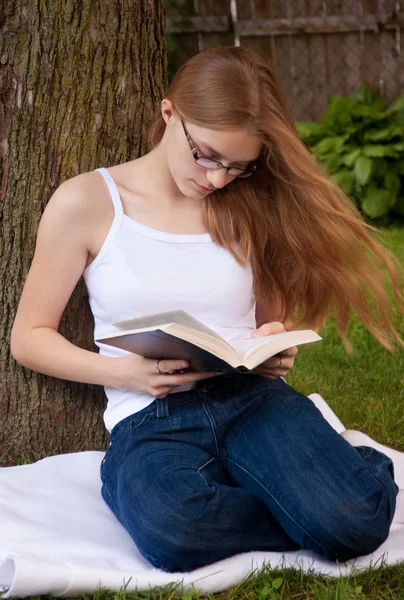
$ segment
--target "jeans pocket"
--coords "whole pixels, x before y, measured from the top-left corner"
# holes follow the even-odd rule
[[[153,402],[142,409],[126,417],[122,420],[117,423],[113,428],[110,434],[110,439],[111,441],[110,446],[118,442],[122,439],[125,438],[128,432],[134,429],[150,417],[156,413],[156,399]]]
[[[156,410],[155,408],[145,412],[141,410],[142,414],[135,413],[134,417],[130,422],[130,430],[133,431],[139,428],[144,424],[148,423],[156,417]],[[153,403],[154,407],[156,405]],[[150,408],[149,406],[145,408]]]

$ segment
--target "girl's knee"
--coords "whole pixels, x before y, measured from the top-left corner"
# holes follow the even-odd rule
[[[382,490],[370,499],[364,497],[354,501],[342,502],[329,520],[329,529],[319,536],[324,556],[332,560],[337,560],[341,562],[373,553],[385,542],[389,534],[394,509],[390,505],[391,499],[388,499],[386,493]]]
[[[212,562],[208,557],[209,553],[204,550],[199,544],[196,532],[193,532],[192,523],[187,524],[183,522],[169,532],[163,529],[159,529],[157,535],[142,536],[140,541],[138,535],[135,536],[136,540],[136,544],[141,554],[154,566],[164,571],[171,572],[184,572],[191,571]]]

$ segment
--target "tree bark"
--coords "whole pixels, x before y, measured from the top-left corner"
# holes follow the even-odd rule
[[[5,4],[0,12],[0,381],[0,457],[2,466],[39,459],[52,454],[105,448],[107,435],[102,419],[106,399],[102,387],[63,381],[33,372],[18,365],[10,354],[10,334],[23,285],[33,256],[38,225],[47,201],[62,182],[80,173],[130,160],[146,152],[146,133],[156,107],[163,96],[167,80],[165,18],[161,0],[41,0],[35,3],[28,0],[3,0]],[[63,315],[59,331],[73,343],[86,349],[98,351],[93,342],[93,321],[84,283],[81,279]]]

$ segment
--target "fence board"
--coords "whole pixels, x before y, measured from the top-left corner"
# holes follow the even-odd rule
[[[255,18],[255,5],[254,0],[237,0],[236,5],[237,3],[237,13],[239,19],[248,19]]]
[[[270,63],[274,60],[272,54],[271,50],[271,46],[267,38],[247,37],[243,37],[243,47],[250,49],[259,54],[265,60]]]
[[[198,0],[199,8],[199,12],[201,16],[213,16],[228,15],[229,11],[229,4],[228,0]]]
[[[345,56],[345,68],[344,75],[346,79],[346,93],[351,94],[361,85],[362,81],[361,65],[363,61],[364,44],[359,33],[351,33],[349,34],[345,34],[344,38]]]
[[[366,82],[375,93],[380,93],[379,83],[381,74],[380,38],[381,37],[369,32],[365,32],[364,37],[364,49],[363,58],[361,66],[361,71],[362,81]]]
[[[183,5],[181,7],[180,12],[181,16],[188,16],[190,17],[195,16],[196,12],[195,11],[195,5],[194,0],[185,0]],[[174,6],[167,0],[163,0],[163,5],[166,12],[167,19],[175,18],[178,14],[178,7]]]
[[[295,119],[311,119],[318,120],[326,108],[328,99],[337,94],[342,95],[350,94],[363,82],[367,82],[374,91],[383,93],[389,103],[404,92],[404,53],[401,49],[401,31],[404,26],[404,9],[400,11],[400,2],[396,0],[236,0],[237,12],[237,28],[241,45],[252,49],[275,66],[290,102]],[[186,0],[182,13],[183,19],[178,23],[174,22],[172,9],[168,14],[167,31],[180,43],[181,49],[177,49],[170,57],[170,61],[178,66],[188,57],[204,48],[222,45],[234,45],[234,39],[230,9],[230,0]]]
[[[391,96],[394,92],[394,84],[392,80],[392,72],[394,68],[391,63],[392,55],[391,51],[394,46],[394,42],[392,43],[395,33],[383,31],[380,34],[380,59],[381,69],[379,83],[379,89],[381,94]],[[384,12],[394,13],[396,6],[396,0],[379,0],[379,9]]]
[[[205,49],[223,46],[233,46],[233,35],[230,31],[226,33],[215,33],[203,34],[203,45]]]
[[[294,93],[294,81],[291,75],[292,54],[291,53],[291,44],[288,36],[280,36],[275,39],[275,47],[276,63],[274,63],[278,75],[284,89],[291,108],[292,113],[294,113],[294,105],[295,105],[293,93]]]
[[[362,3],[364,12],[373,13],[373,14],[377,13],[378,9],[378,0],[363,0]]]
[[[383,13],[376,15],[366,15],[362,17],[352,14],[343,17],[332,15],[325,17],[303,17],[275,19],[245,19],[239,21],[240,35],[251,36],[284,35],[288,34],[301,35],[309,35],[315,33],[343,33],[363,30],[377,33],[381,30],[394,30],[398,27],[404,27],[404,13],[394,16],[388,13]],[[202,31],[222,31],[225,27],[229,28],[230,19],[228,15],[212,16],[206,16],[185,17],[179,22],[169,18],[167,25],[168,33],[188,33]]]
[[[310,102],[304,114],[307,114],[310,120],[318,121],[326,109],[328,99],[326,73],[327,68],[326,61],[326,36],[322,34],[308,36],[308,58],[310,66],[309,70],[311,79],[308,83],[309,96]],[[308,16],[323,16],[323,2],[320,0],[310,0],[306,3],[304,0],[300,0],[299,5],[302,14],[305,7]]]
[[[288,12],[287,2],[284,0],[269,0],[268,5],[267,16],[270,18],[282,18],[287,16]]]

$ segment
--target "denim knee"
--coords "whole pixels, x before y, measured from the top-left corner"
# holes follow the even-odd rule
[[[137,540],[137,547],[140,553],[155,567],[167,572],[187,572],[206,565],[215,561],[213,548],[201,548],[198,542],[198,535],[193,531],[192,522],[188,523],[182,521],[181,524],[177,524],[175,528],[175,534],[170,536],[164,528],[159,529],[159,534],[156,538],[143,539],[140,543]]]
[[[330,560],[342,562],[373,553],[387,539],[394,514],[395,506],[395,497],[392,505],[392,499],[382,487],[374,492],[371,498],[359,498],[353,502],[352,500],[345,503],[341,502],[337,509],[330,518],[330,524],[333,523],[332,528],[320,543],[325,550],[324,556]]]

